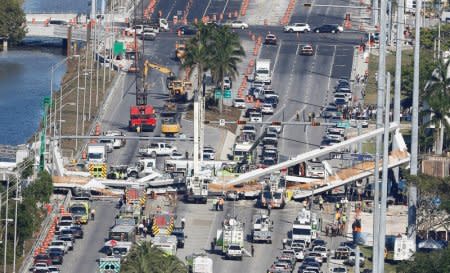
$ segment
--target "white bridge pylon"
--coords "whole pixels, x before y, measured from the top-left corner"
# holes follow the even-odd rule
[[[224,183],[225,186],[232,186],[237,185],[253,180],[257,179],[262,176],[276,172],[306,161],[312,159],[322,156],[341,149],[360,142],[373,138],[384,133],[384,128],[382,127],[367,133],[365,133],[350,139],[334,145],[321,149],[317,149],[298,155],[291,159],[281,163],[268,167],[264,169],[258,169],[242,174],[236,178]],[[407,148],[400,133],[396,132],[393,140],[397,142],[397,148],[403,152],[407,152]],[[399,124],[395,122],[389,123],[389,132],[394,131],[399,128]],[[405,160],[402,160],[401,163],[405,163]],[[409,153],[407,157],[409,160]],[[393,168],[393,165],[389,166]]]

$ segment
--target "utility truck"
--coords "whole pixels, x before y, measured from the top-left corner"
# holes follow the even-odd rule
[[[262,214],[258,214],[253,216],[253,222],[252,220],[253,225],[252,232],[251,236],[254,243],[259,242],[263,242],[271,244],[272,242],[272,222],[269,217],[268,215]]]
[[[312,212],[303,208],[302,209],[294,221],[292,231],[292,240],[303,240],[307,243],[308,247],[312,241],[317,238],[317,219],[316,215],[311,213]]]
[[[153,173],[156,167],[156,159],[152,158],[148,158],[146,159],[141,159],[133,166],[128,167],[127,170],[127,176],[136,178],[143,177],[149,174]]]
[[[90,164],[97,164],[106,163],[107,159],[107,149],[105,145],[103,144],[96,144],[92,143],[87,145],[87,163]]]
[[[172,235],[159,235],[151,239],[152,245],[153,246],[160,249],[162,251],[166,254],[172,256],[176,255],[177,247],[177,240],[176,236]]]
[[[187,263],[189,266],[189,272],[192,273],[213,273],[213,260],[203,253],[199,253],[201,254],[194,254],[186,257]]]
[[[244,252],[244,224],[240,222],[235,218],[226,218],[222,224],[222,228],[218,229],[216,239],[217,237],[216,246],[221,247],[221,251],[224,256],[228,259],[237,259],[242,260]]]
[[[254,77],[254,81],[260,81],[265,83],[266,84],[270,84],[271,82],[271,60],[269,59],[261,59],[256,61]]]
[[[185,200],[188,202],[192,202],[205,204],[207,203],[208,189],[208,184],[206,183],[204,178],[196,176],[189,176],[191,177],[186,177],[186,186],[187,190],[185,196]]]

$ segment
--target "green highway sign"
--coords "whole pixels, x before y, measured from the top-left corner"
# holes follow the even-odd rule
[[[224,98],[231,98],[231,90],[229,89],[225,89],[224,94]]]

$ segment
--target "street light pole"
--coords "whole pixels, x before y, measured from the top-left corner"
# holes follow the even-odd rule
[[[380,15],[380,23],[379,52],[378,75],[377,105],[376,116],[377,114],[376,123],[376,127],[378,130],[383,122],[383,110],[386,80],[386,68],[385,64],[386,54],[386,22],[387,16],[386,12],[387,6],[387,0],[381,0]],[[376,273],[382,273],[383,268],[379,268],[379,252],[380,244],[379,246],[380,216],[380,196],[379,173],[379,167],[381,144],[381,135],[377,135],[376,140],[375,166],[374,171],[374,186],[375,190],[374,197],[374,232],[373,237],[374,247],[373,251],[374,255],[373,270]],[[373,0],[374,10],[378,16],[377,8],[378,0]],[[378,19],[377,17],[375,23]]]
[[[13,252],[13,273],[17,272],[16,271],[16,259],[17,241],[17,216],[19,197],[19,188],[20,190],[19,182],[19,178],[17,174],[16,175],[16,188],[15,207],[14,228],[14,233]]]
[[[78,123],[79,117],[79,100],[80,82],[80,61],[81,63],[80,55],[78,55],[77,75],[77,88],[76,107],[76,126],[75,133],[77,137],[78,135],[78,127],[79,121]],[[75,141],[75,150],[79,149],[78,148],[78,137]]]
[[[5,221],[5,227],[4,246],[4,265],[3,272],[8,272],[6,271],[7,257],[7,249],[8,237],[7,239],[8,231],[8,213],[9,189],[9,177],[6,182],[7,182],[6,197],[6,202]]]
[[[380,216],[379,242],[378,256],[379,268],[379,273],[384,273],[384,252],[385,246],[386,226],[387,194],[388,167],[389,147],[389,128],[390,106],[390,73],[388,73],[387,76],[385,111],[384,129],[383,150],[382,177],[381,197]]]
[[[418,123],[419,115],[418,117],[419,89],[419,77],[420,47],[420,15],[422,4],[422,0],[418,0],[416,3],[415,38],[414,53],[414,66],[413,89],[412,114],[412,124],[411,147],[411,154],[410,175],[417,175],[418,171]],[[416,215],[417,193],[417,188],[413,185],[409,185],[408,202],[408,238],[415,241],[416,237]]]

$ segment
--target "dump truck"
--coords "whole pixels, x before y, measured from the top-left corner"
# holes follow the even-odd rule
[[[235,218],[230,217],[225,219],[222,224],[222,228],[218,229],[216,239],[217,237],[216,246],[220,247],[223,255],[228,259],[237,259],[242,260],[244,252],[244,224],[240,222]]]
[[[253,216],[253,219],[252,224],[253,224],[251,236],[253,242],[255,243],[259,242],[263,242],[271,244],[272,242],[272,222],[267,214],[258,214]]]

